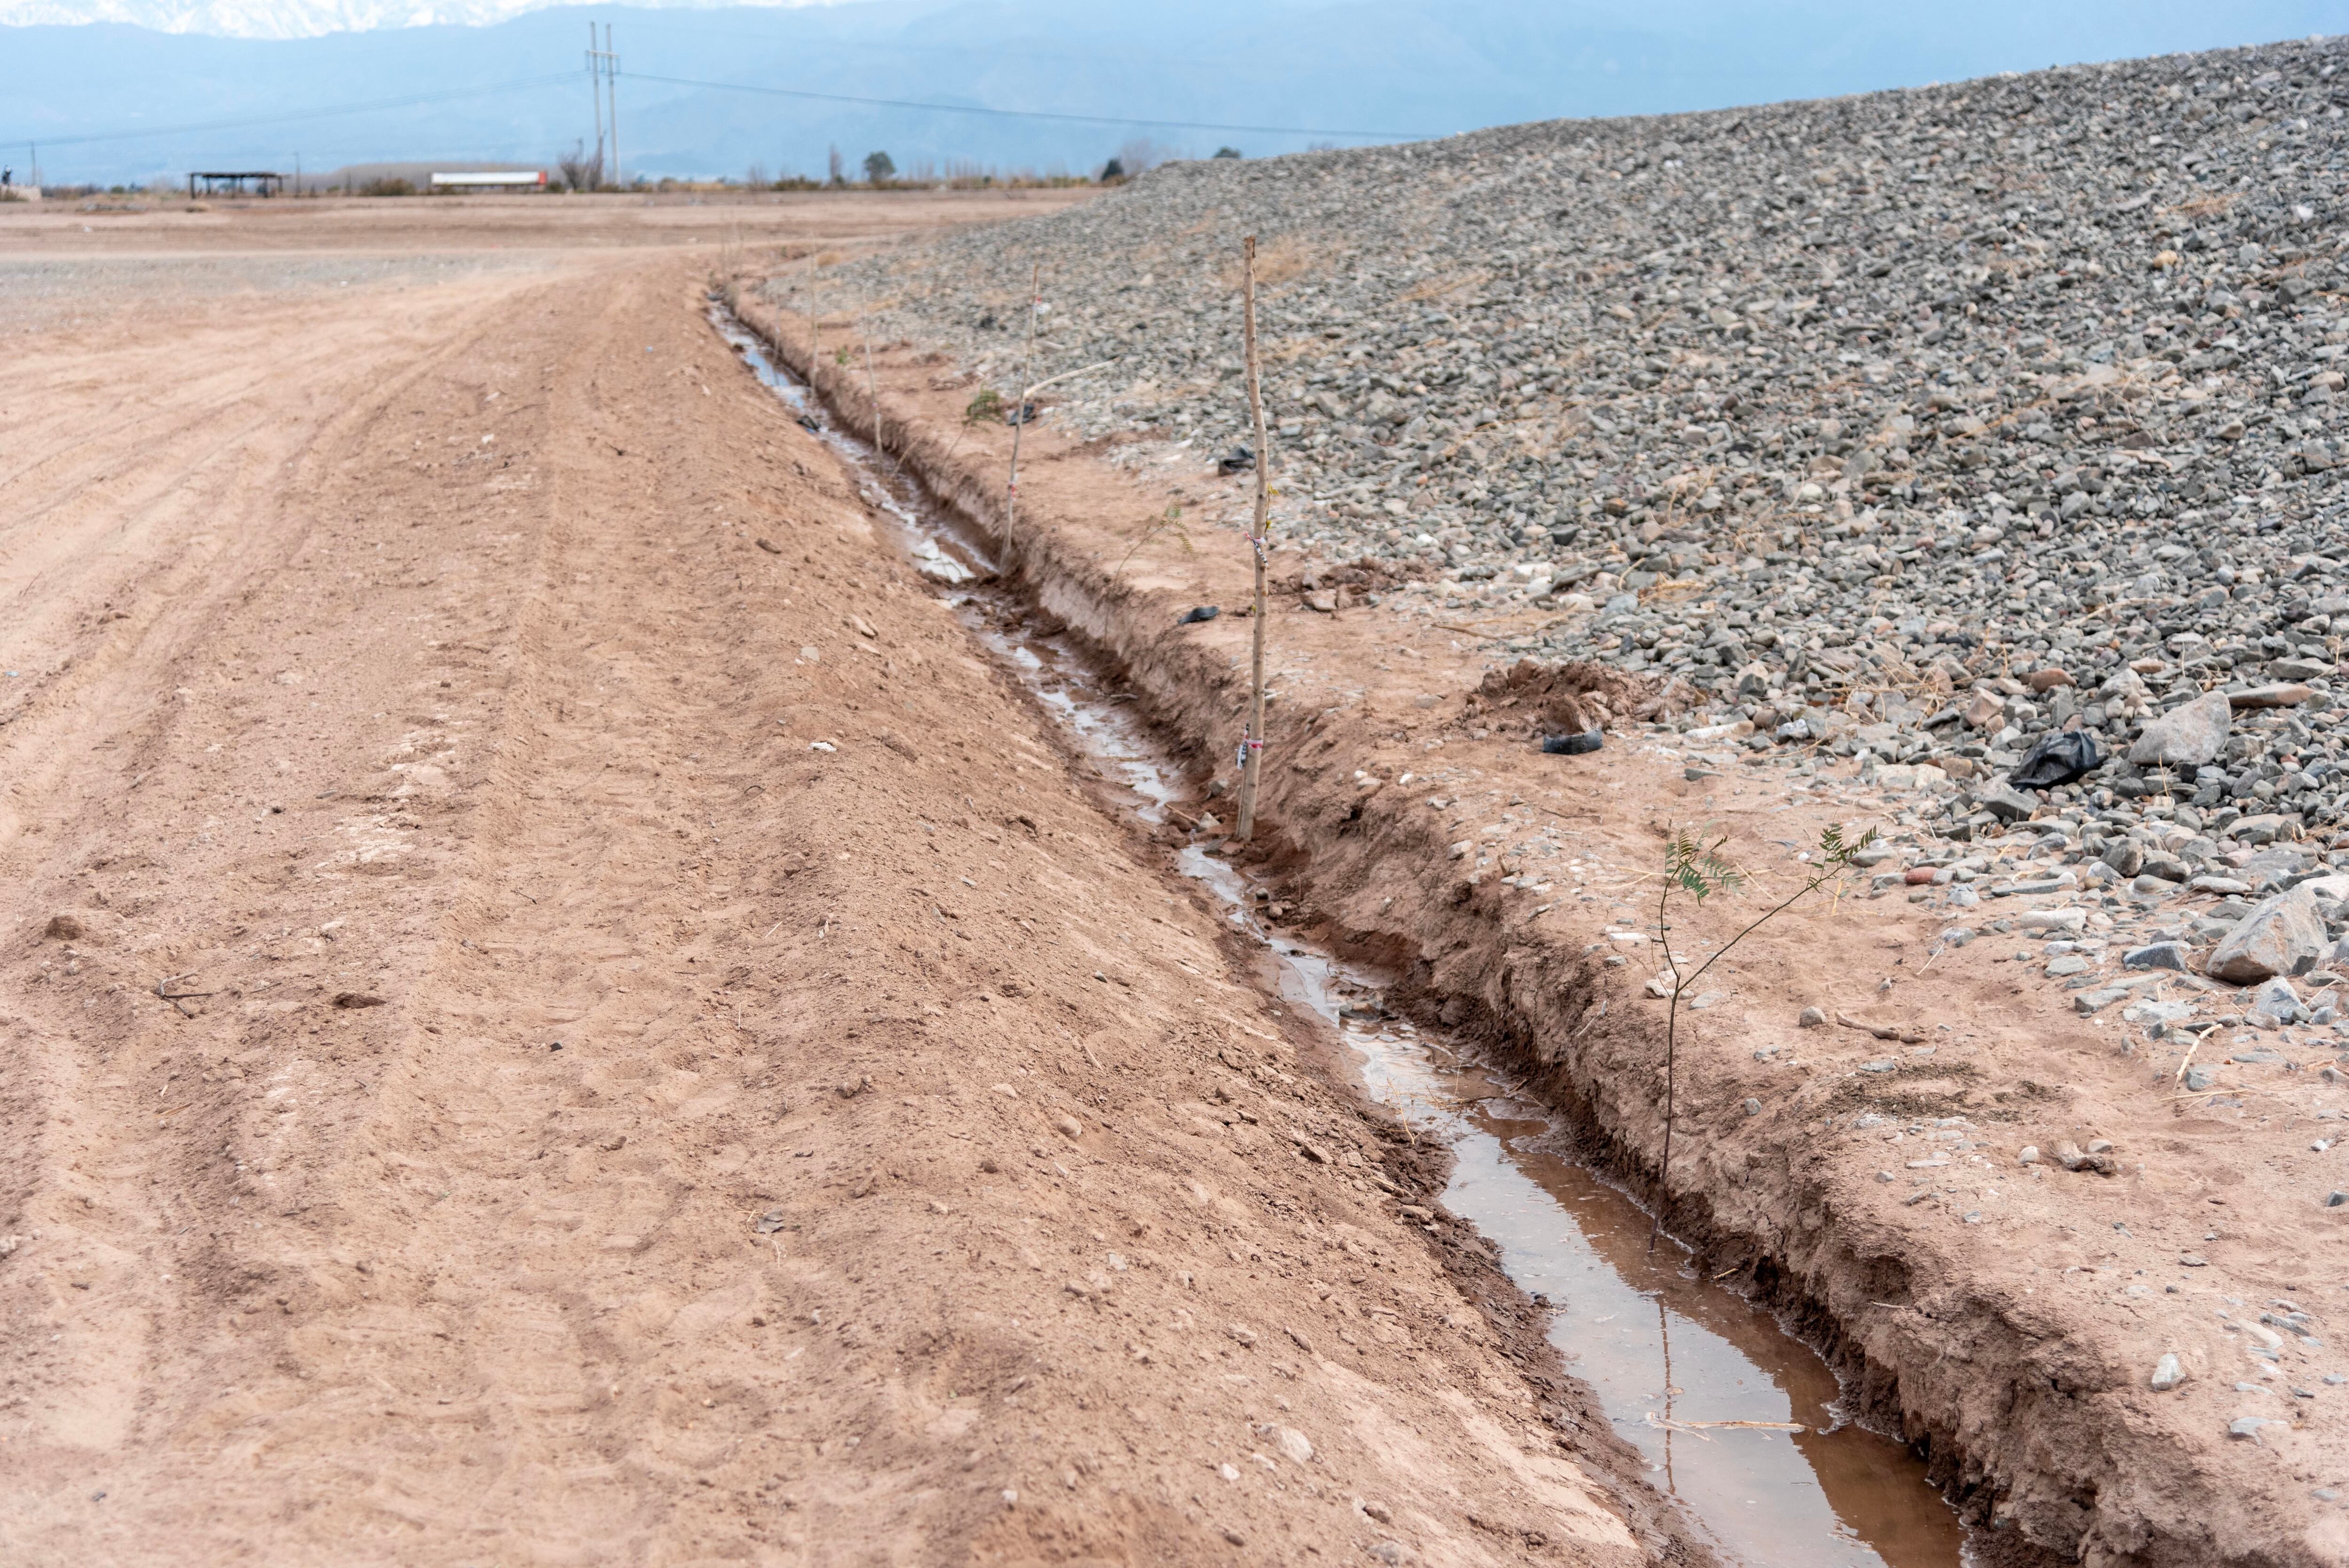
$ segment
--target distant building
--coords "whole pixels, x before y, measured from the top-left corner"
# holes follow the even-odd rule
[[[192,200],[200,194],[243,194],[249,181],[254,192],[267,197],[282,193],[288,176],[274,171],[245,170],[242,171],[191,171],[187,177],[189,197]]]
[[[435,191],[496,190],[528,190],[543,191],[548,183],[544,170],[522,171],[434,171],[429,176],[429,186]]]

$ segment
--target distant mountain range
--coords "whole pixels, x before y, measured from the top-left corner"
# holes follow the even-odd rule
[[[546,7],[547,0],[0,0],[0,26],[67,26],[110,23],[162,32],[264,39],[312,38],[328,34],[432,26],[485,26]],[[739,8],[740,0],[656,0],[652,8],[701,9]],[[774,7],[823,3],[819,0],[767,0]]]
[[[835,146],[853,170],[868,150],[886,150],[901,171],[959,164],[1088,171],[1137,137],[1192,156],[1228,144],[1251,156],[1556,118],[1650,113],[1837,94],[2028,68],[2349,30],[2349,0],[2239,0],[2223,6],[2168,0],[1991,1],[1929,10],[1836,0],[1543,3],[1539,0],[881,0],[831,5],[526,7],[515,0],[0,0],[0,159],[22,168],[34,142],[45,180],[126,183],[199,167],[321,167],[392,160],[549,160],[595,131],[583,57],[587,22],[610,22],[622,61],[620,149],[628,175],[822,174]]]

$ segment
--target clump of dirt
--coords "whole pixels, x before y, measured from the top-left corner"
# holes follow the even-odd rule
[[[1508,727],[1518,722],[1539,734],[1572,734],[1607,729],[1623,718],[1643,721],[1670,717],[1686,707],[1696,694],[1677,679],[1661,684],[1595,661],[1578,660],[1549,665],[1526,657],[1508,668],[1491,670],[1466,700],[1464,717],[1489,727]]]
[[[1366,557],[1359,561],[1341,564],[1308,561],[1296,573],[1273,579],[1268,586],[1282,593],[1294,594],[1340,588],[1381,593],[1405,583],[1427,580],[1434,574],[1432,566],[1422,561]]]

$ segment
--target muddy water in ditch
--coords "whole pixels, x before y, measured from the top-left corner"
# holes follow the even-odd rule
[[[1283,997],[1320,1015],[1344,1038],[1371,1094],[1456,1156],[1444,1203],[1501,1248],[1504,1266],[1523,1289],[1547,1297],[1555,1312],[1551,1336],[1573,1372],[1596,1390],[1614,1428],[1648,1460],[1652,1482],[1671,1496],[1724,1563],[1748,1568],[1955,1568],[1969,1558],[1961,1527],[1905,1448],[1842,1418],[1837,1379],[1816,1356],[1744,1300],[1700,1277],[1677,1244],[1647,1253],[1648,1216],[1628,1198],[1558,1152],[1565,1140],[1551,1115],[1516,1094],[1508,1077],[1379,1007],[1380,978],[1263,926],[1254,915],[1256,889],[1203,844],[1181,851],[1180,869],[1213,891],[1235,924],[1261,944]],[[984,541],[867,444],[838,429],[803,385],[781,371],[758,342],[721,309],[712,322],[797,417],[829,444],[871,502],[898,521],[916,567],[947,591],[972,631],[1015,672],[1109,779],[1130,792],[1136,817],[1154,825],[1193,790],[1133,709],[1130,697],[1061,633],[1037,624],[1019,594],[1000,585]]]

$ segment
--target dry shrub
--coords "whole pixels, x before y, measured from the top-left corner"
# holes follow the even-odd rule
[[[2178,204],[2158,209],[2163,213],[2198,220],[2227,213],[2240,198],[2240,192],[2221,192],[2195,198]]]
[[[1403,303],[1415,303],[1436,299],[1477,286],[1489,280],[1492,274],[1486,271],[1478,270],[1463,273],[1427,279],[1400,296]]]
[[[1318,258],[1315,252],[1296,235],[1277,236],[1269,244],[1259,248],[1257,268],[1258,282],[1268,284],[1276,284],[1301,275],[1312,269]]]
[[[1284,234],[1258,245],[1256,261],[1256,275],[1258,287],[1272,286],[1311,272],[1319,260],[1318,253],[1297,235]],[[1236,291],[1243,285],[1242,263],[1236,260],[1219,272],[1218,280],[1226,286]]]

